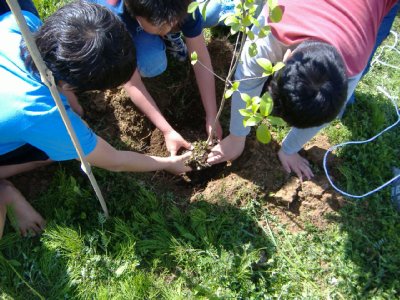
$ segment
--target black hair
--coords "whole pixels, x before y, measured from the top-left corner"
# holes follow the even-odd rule
[[[82,92],[92,90],[103,90],[116,87],[128,81],[131,77],[136,67],[135,51],[132,39],[125,26],[111,11],[97,4],[81,1],[65,5],[48,18],[34,35],[36,44],[43,59],[57,81],[61,80],[68,84],[76,92]],[[24,43],[21,43],[21,55],[29,69],[37,73],[37,69]]]
[[[272,77],[270,84],[271,90],[271,96],[274,102],[274,107],[273,114],[279,116],[292,126],[303,128],[318,126],[331,121],[336,118],[346,100],[347,94],[347,77],[343,60],[341,56],[334,47],[324,42],[307,41],[300,44],[294,51],[291,58],[287,61],[285,67]]]
[[[164,24],[169,24],[180,23],[184,20],[188,13],[187,10],[189,4],[193,1],[189,0],[124,0],[124,3],[127,10],[132,17],[142,17],[151,24],[155,26],[160,26]]]

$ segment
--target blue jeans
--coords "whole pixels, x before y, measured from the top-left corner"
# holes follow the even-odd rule
[[[131,32],[136,50],[137,63],[138,69],[142,77],[154,77],[164,72],[167,67],[167,62],[166,47],[163,39],[159,36],[147,33],[141,28],[137,28],[136,32]],[[205,22],[203,18],[203,27],[206,28],[216,25],[218,21],[220,13],[224,6],[219,3],[219,0],[211,0],[207,6],[207,17]],[[229,2],[233,3],[233,0],[221,0],[224,2]],[[201,3],[203,0],[199,0]]]
[[[135,45],[138,69],[142,77],[154,77],[161,74],[166,70],[167,66],[166,46],[164,42],[160,36],[146,33],[142,28],[138,27],[135,33],[131,33]]]
[[[39,16],[38,12],[33,3],[31,0],[18,0],[18,2],[21,8],[21,10],[27,11],[32,13],[38,17],[40,17]],[[5,0],[0,0],[0,15],[10,11],[10,9],[7,4]]]
[[[137,28],[136,32],[131,32],[136,49],[136,52],[138,69],[142,77],[154,77],[164,72],[167,67],[167,62],[166,47],[164,41],[160,36],[149,34],[144,31],[140,28]],[[220,15],[224,13],[233,11],[234,7],[234,0],[211,0],[207,6],[207,15],[204,21],[203,17],[203,27],[208,28],[217,25]],[[200,2],[205,2],[202,0],[197,0]],[[200,12],[202,6],[200,4]]]
[[[389,34],[393,23],[399,9],[399,1],[398,1],[385,17],[382,22],[378,30],[378,32],[374,47],[374,48],[371,54],[368,62],[363,72],[362,76],[364,76],[369,71],[371,62],[374,55],[377,49],[381,44],[387,37]],[[355,99],[355,94],[353,93],[347,103],[347,104],[351,104],[354,103]]]
[[[220,18],[228,13],[234,13],[235,5],[241,1],[237,0],[210,0],[206,8],[206,17],[203,16],[203,22],[204,28],[208,28],[213,27],[219,25],[223,25],[218,22]],[[263,0],[256,0],[255,2],[258,6],[254,17],[257,18],[263,7]],[[202,11],[204,0],[197,0],[200,4],[200,11]]]

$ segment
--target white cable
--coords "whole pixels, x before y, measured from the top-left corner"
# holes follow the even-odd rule
[[[371,63],[371,68],[377,63],[379,63],[385,66],[399,70],[400,70],[400,67],[392,65],[380,60],[380,58],[384,51],[384,49],[389,49],[390,51],[394,51],[400,54],[400,52],[396,47],[398,43],[398,35],[396,32],[392,31],[389,32],[394,35],[394,40],[395,38],[393,45],[389,46],[386,45],[382,47],[379,53],[373,60]]]
[[[323,165],[326,176],[329,182],[335,190],[344,195],[348,197],[357,198],[362,198],[370,195],[382,189],[390,184],[394,181],[400,178],[400,174],[394,177],[390,180],[378,187],[371,191],[361,195],[356,195],[350,194],[338,188],[332,181],[329,175],[327,168],[327,157],[330,153],[338,148],[346,145],[357,144],[363,144],[368,143],[373,141],[387,131],[391,129],[400,123],[400,114],[395,101],[394,98],[389,95],[382,87],[378,87],[379,92],[380,91],[391,100],[395,108],[398,117],[397,121],[377,134],[371,138],[367,140],[361,141],[352,141],[346,142],[333,146],[327,150],[324,156],[323,161]]]
[[[323,167],[327,178],[332,187],[338,192],[345,196],[358,199],[366,197],[384,188],[389,185],[393,182],[400,178],[400,174],[394,177],[380,186],[364,194],[360,195],[354,195],[346,192],[337,187],[332,181],[327,168],[327,158],[330,153],[340,147],[353,144],[363,144],[368,143],[373,141],[387,131],[398,125],[400,122],[400,114],[395,99],[385,91],[382,87],[378,86],[378,90],[391,100],[392,103],[395,108],[398,117],[397,121],[388,127],[383,130],[379,133],[371,138],[367,140],[361,141],[352,141],[346,142],[330,147],[326,152],[323,159]],[[398,35],[395,31],[390,31],[394,36],[394,44],[390,46],[383,46],[378,54],[371,63],[371,68],[377,63],[381,64],[388,67],[400,70],[400,67],[391,65],[387,63],[380,60],[380,56],[382,55],[385,48],[395,51],[400,54],[400,51],[396,47],[398,43]]]

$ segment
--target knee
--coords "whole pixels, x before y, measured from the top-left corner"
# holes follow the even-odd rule
[[[164,54],[164,58],[159,58],[155,57],[153,62],[149,60],[142,63],[138,62],[138,69],[141,76],[141,77],[148,78],[155,77],[161,74],[166,70],[167,66],[167,59],[165,53]]]
[[[139,72],[142,77],[153,77],[157,76],[161,74],[166,70],[167,66],[167,62],[166,47],[164,43],[161,39],[157,37],[157,41],[153,39],[149,41],[143,42],[143,48],[139,51],[137,51],[137,64]]]

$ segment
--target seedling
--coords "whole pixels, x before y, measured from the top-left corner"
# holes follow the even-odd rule
[[[192,153],[190,159],[185,162],[185,165],[188,166],[194,170],[200,171],[201,170],[205,168],[210,167],[210,164],[207,163],[207,157],[209,152],[211,148],[207,141],[197,141],[193,143],[192,144],[193,148]]]
[[[187,164],[195,170],[199,170],[209,166],[206,161],[208,154],[212,147],[215,135],[215,128],[225,104],[225,101],[231,97],[234,93],[240,93],[242,99],[246,104],[246,108],[240,110],[240,114],[244,117],[243,126],[257,127],[256,134],[258,140],[262,143],[266,144],[271,141],[271,134],[269,129],[271,125],[283,125],[284,121],[276,117],[270,116],[273,108],[273,102],[269,93],[267,92],[260,96],[252,97],[244,93],[240,92],[240,81],[232,81],[234,73],[240,59],[246,39],[250,39],[249,55],[253,57],[257,54],[257,39],[265,37],[269,32],[271,28],[267,25],[261,26],[255,15],[257,8],[256,0],[241,0],[235,7],[234,12],[225,15],[219,21],[230,27],[231,34],[238,34],[228,74],[225,79],[213,73],[218,79],[224,81],[225,87],[218,112],[210,134],[205,142],[196,142],[192,155]],[[268,77],[281,70],[284,66],[284,62],[279,62],[274,65],[267,58],[260,58],[256,61],[264,70],[262,77]],[[282,18],[283,11],[278,5],[277,0],[268,0],[267,4],[269,8],[269,17],[271,22],[279,22]],[[206,68],[198,59],[197,52],[191,53],[191,62],[193,65],[197,63]],[[198,6],[198,2],[193,2],[188,9],[188,13],[193,13]],[[202,11],[204,17],[206,14],[206,7],[209,1],[206,1]],[[252,29],[253,25],[259,29],[256,35]]]

